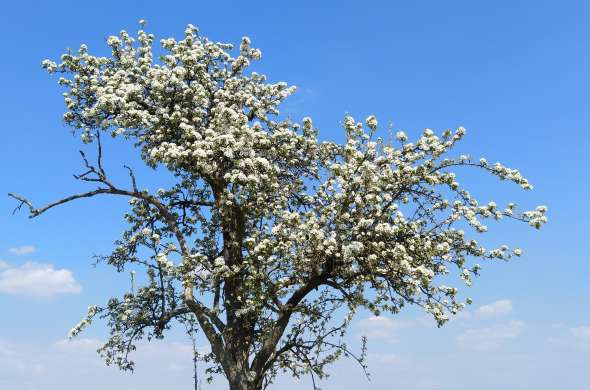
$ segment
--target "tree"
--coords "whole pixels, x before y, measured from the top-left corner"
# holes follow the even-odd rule
[[[407,303],[422,306],[441,325],[466,305],[458,297],[458,289],[441,284],[458,274],[468,286],[480,268],[472,259],[508,259],[522,251],[504,246],[487,251],[462,229],[477,233],[486,232],[485,219],[511,218],[539,228],[546,220],[546,206],[517,214],[513,203],[502,209],[492,202],[481,205],[456,180],[455,170],[460,167],[476,168],[530,190],[533,186],[516,170],[467,157],[444,157],[466,133],[463,128],[437,135],[428,128],[414,144],[400,131],[389,141],[377,137],[378,120],[370,115],[363,125],[348,115],[343,121],[346,143],[320,142],[310,117],[297,123],[280,115],[278,107],[295,89],[284,83],[269,83],[264,75],[249,71],[250,61],[259,60],[262,52],[251,47],[250,38],[242,38],[237,57],[232,57],[232,45],[210,41],[189,24],[182,40],[162,39],[159,60],[154,60],[153,35],[141,28],[134,40],[125,30],[107,40],[113,55],[104,57],[90,55],[86,45],[62,55],[60,64],[45,59],[42,66],[50,73],[60,73],[59,83],[66,88],[64,122],[81,132],[83,143],[97,145],[94,163],[81,151],[86,171],[75,177],[98,187],[37,208],[26,197],[10,194],[35,217],[53,208],[78,199],[108,194],[128,198],[131,206],[125,217],[129,225],[111,254],[101,258],[121,272],[127,267],[144,267],[146,275],[130,293],[110,299],[105,306],[91,306],[86,317],[70,332],[74,337],[96,316],[107,321],[111,336],[99,351],[107,362],[128,370],[134,367],[128,355],[140,338],[161,338],[176,321],[197,325],[211,345],[208,373],[223,373],[231,390],[256,390],[268,387],[281,369],[297,377],[309,373],[313,379],[325,376],[325,366],[342,356],[354,358],[365,368],[364,348],[356,356],[342,340],[354,313],[363,307],[378,315],[383,312],[398,313]],[[153,193],[138,188],[133,170],[129,169],[130,184],[123,187],[112,182],[103,167],[101,135],[106,133],[132,141],[147,166],[170,170],[177,182],[172,186]]]

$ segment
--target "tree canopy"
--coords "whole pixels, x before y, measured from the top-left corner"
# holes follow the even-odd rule
[[[66,88],[64,121],[81,134],[83,143],[96,145],[95,160],[82,153],[85,171],[75,177],[96,187],[38,208],[27,198],[11,193],[35,217],[52,208],[77,199],[109,194],[129,198],[128,226],[110,254],[102,258],[121,272],[130,266],[145,268],[145,276],[137,275],[137,288],[100,306],[91,306],[86,317],[70,331],[74,337],[96,316],[106,319],[111,335],[100,351],[106,362],[127,370],[134,367],[128,355],[140,338],[160,338],[177,321],[195,323],[211,344],[210,371],[224,374],[232,390],[266,389],[281,370],[298,376],[324,377],[326,365],[343,356],[355,358],[364,368],[364,353],[354,354],[342,339],[355,313],[363,307],[375,314],[397,313],[407,304],[422,306],[440,326],[465,306],[451,280],[458,276],[468,286],[480,268],[476,259],[509,259],[522,251],[504,246],[487,250],[472,237],[487,231],[486,220],[514,219],[538,228],[546,222],[546,206],[519,213],[515,205],[480,204],[457,180],[455,171],[460,167],[474,168],[529,190],[533,188],[518,170],[466,156],[450,157],[450,152],[467,132],[462,128],[437,134],[428,128],[414,143],[401,131],[389,140],[379,137],[379,123],[373,115],[360,122],[349,115],[343,119],[344,143],[321,141],[310,117],[298,122],[280,115],[279,106],[296,89],[282,82],[268,83],[266,76],[250,70],[252,61],[260,60],[261,54],[245,36],[236,51],[231,44],[211,42],[190,24],[181,40],[161,39],[161,48],[153,49],[155,37],[142,29],[133,37],[125,31],[106,40],[113,54],[105,57],[91,55],[86,45],[63,55],[58,63],[46,59],[42,66],[50,73],[60,73],[59,84]],[[129,168],[129,184],[114,184],[103,168],[101,138],[105,134],[129,140],[149,167],[169,169],[177,183],[152,193],[137,187],[134,172]]]

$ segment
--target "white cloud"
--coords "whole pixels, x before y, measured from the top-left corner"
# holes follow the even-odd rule
[[[9,248],[9,252],[17,256],[25,255],[33,253],[36,250],[34,246],[22,246],[20,247],[13,247]]]
[[[590,326],[581,326],[579,327],[575,327],[570,329],[570,331],[571,335],[577,339],[585,341],[590,341]]]
[[[476,315],[479,317],[497,317],[505,315],[511,312],[513,307],[511,300],[506,299],[502,299],[489,304],[480,306],[476,311]]]
[[[9,378],[10,376],[33,377],[38,378],[46,372],[46,368],[44,364],[40,362],[36,354],[29,357],[26,356],[26,352],[22,351],[27,347],[12,342],[0,339],[0,377],[5,378]]]
[[[49,344],[0,339],[0,388],[10,388],[26,390],[46,389],[50,390],[83,388],[87,390],[100,390],[106,388],[138,389],[153,388],[191,388],[193,371],[192,364],[192,348],[189,342],[175,342],[154,340],[150,343],[140,340],[136,350],[129,356],[137,363],[134,375],[121,372],[114,366],[107,366],[95,350],[103,344],[101,339],[89,338],[76,338],[71,340],[64,339]],[[212,390],[222,390],[224,383],[220,380],[217,387],[205,386]],[[200,363],[200,375],[203,375],[204,364]]]
[[[567,332],[549,336],[546,341],[551,345],[563,348],[587,351],[590,347],[590,326],[578,326],[576,327],[572,327],[566,328]]]
[[[82,286],[75,280],[71,271],[66,269],[54,269],[54,265],[28,262],[17,267],[4,263],[5,267],[0,267],[0,293],[30,296],[41,298],[50,298],[62,294],[76,294],[82,291]]]
[[[365,336],[370,340],[385,340],[391,342],[398,342],[398,334],[399,330],[408,327],[413,323],[409,321],[395,320],[381,316],[373,316],[359,321],[358,327],[359,327],[361,335]]]
[[[89,351],[94,352],[103,344],[100,340],[88,338],[75,338],[73,339],[63,339],[58,341],[53,344],[53,347],[61,351],[68,352],[87,352]]]
[[[390,364],[397,364],[402,362],[402,360],[400,356],[396,354],[390,353],[369,353],[367,356],[368,361],[370,362]]]
[[[524,322],[520,321],[510,321],[510,322],[489,327],[473,329],[469,329],[457,337],[457,343],[464,348],[485,351],[500,347],[505,341],[515,338],[520,335],[524,327]]]
[[[0,270],[4,269],[9,267],[8,263],[0,259]]]
[[[512,312],[513,306],[511,300],[507,299],[501,299],[488,304],[479,306],[478,308],[473,311],[468,311],[466,310],[458,312],[453,318],[466,321],[469,320],[489,318],[498,317],[504,316]]]

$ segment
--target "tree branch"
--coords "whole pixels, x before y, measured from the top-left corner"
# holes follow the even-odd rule
[[[321,273],[308,280],[308,282],[295,291],[283,306],[281,313],[278,318],[274,327],[264,341],[262,346],[259,352],[254,359],[252,363],[252,369],[256,372],[260,372],[264,366],[266,362],[271,356],[283,334],[289,322],[290,318],[298,304],[304,299],[306,295],[325,281],[328,275],[325,273]]]

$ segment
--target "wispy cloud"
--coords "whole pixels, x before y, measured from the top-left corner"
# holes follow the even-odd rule
[[[19,247],[12,247],[8,249],[9,252],[14,255],[19,256],[30,254],[34,252],[35,252],[36,248],[33,246],[21,246]]]
[[[482,305],[473,311],[469,311],[465,310],[458,313],[455,317],[460,320],[465,320],[484,319],[488,318],[501,317],[506,315],[512,312],[513,308],[512,301],[508,299],[501,299],[488,304]]]
[[[75,338],[73,339],[63,339],[58,341],[53,344],[53,347],[61,351],[68,352],[94,352],[104,343],[97,339],[87,338]]]
[[[552,335],[547,338],[547,342],[551,345],[563,348],[587,351],[590,347],[590,326],[577,326],[575,327],[562,327],[565,332]]]
[[[391,353],[369,353],[367,356],[368,361],[378,363],[393,364],[397,364],[402,362],[402,358],[399,355]]]
[[[579,340],[586,341],[590,341],[590,326],[578,326],[580,327],[576,327],[570,328],[570,334],[575,338]]]
[[[71,271],[66,269],[55,269],[53,265],[32,262],[28,262],[19,266],[13,266],[5,262],[0,265],[0,293],[16,295],[30,296],[40,298],[49,298],[63,294],[76,294],[81,292],[82,288],[80,284],[76,281]]]
[[[92,338],[76,338],[71,340],[63,339],[50,344],[21,342],[14,340],[0,340],[0,387],[28,390],[41,389],[72,389],[80,387],[80,383],[86,382],[85,389],[96,390],[107,388],[161,388],[165,387],[180,388],[188,388],[192,380],[192,348],[189,342],[153,341],[149,343],[142,341],[138,342],[137,349],[130,357],[137,363],[135,375],[125,375],[114,367],[107,367],[95,350],[103,344],[103,340]],[[223,389],[218,386],[211,389]],[[171,376],[170,371],[176,374]]]
[[[358,327],[361,335],[365,336],[370,340],[382,340],[390,342],[398,342],[398,334],[400,330],[411,326],[413,322],[405,320],[395,320],[382,316],[373,316],[359,321]]]
[[[499,347],[508,340],[518,337],[523,331],[525,324],[521,321],[509,321],[511,322],[496,325],[489,327],[469,329],[457,337],[457,342],[459,346],[463,348],[484,351],[495,349]]]
[[[496,317],[503,316],[511,312],[513,307],[511,300],[506,299],[502,299],[489,304],[480,306],[475,313],[478,317]]]

